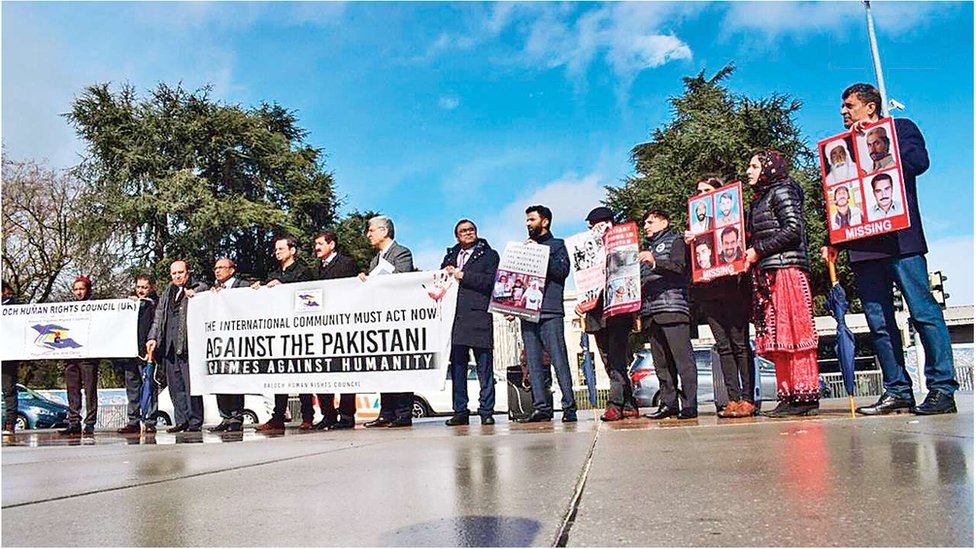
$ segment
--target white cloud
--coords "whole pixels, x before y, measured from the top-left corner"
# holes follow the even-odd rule
[[[460,100],[457,95],[451,94],[443,95],[438,99],[438,104],[442,109],[449,110],[453,110],[457,108],[460,104]]]
[[[958,236],[943,238],[929,242],[929,252],[926,257],[929,272],[940,271],[948,278],[945,284],[945,288],[950,297],[947,303],[951,305],[965,305],[974,303],[974,242],[972,236]]]

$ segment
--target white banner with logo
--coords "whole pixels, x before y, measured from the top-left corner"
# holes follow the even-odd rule
[[[137,356],[137,327],[139,303],[128,299],[94,300],[2,306],[2,333],[0,337],[0,360],[45,360],[91,358],[120,358]]]
[[[442,391],[446,379],[457,296],[457,284],[442,271],[369,276],[365,282],[355,278],[285,284],[270,288],[239,288],[199,293],[189,301],[188,333],[191,391],[194,395],[214,393],[342,393]]]

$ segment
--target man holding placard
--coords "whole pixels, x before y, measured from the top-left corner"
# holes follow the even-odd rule
[[[904,203],[909,215],[910,226],[897,231],[846,242],[840,248],[847,249],[858,292],[871,333],[874,349],[881,364],[885,390],[877,403],[856,409],[860,414],[877,415],[910,411],[925,415],[957,412],[953,395],[959,386],[955,379],[949,335],[941,308],[929,291],[928,274],[925,256],[927,249],[917,199],[916,178],[929,168],[929,160],[923,137],[915,124],[907,119],[894,119],[894,126],[899,162],[904,185]],[[925,375],[928,394],[924,402],[916,408],[911,383],[905,365],[901,336],[895,318],[892,283],[899,287],[911,313],[912,320],[925,350]],[[843,91],[841,113],[845,127],[859,132],[880,120],[881,100],[878,90],[869,84],[855,84]],[[890,141],[887,134],[869,130],[867,147],[875,170],[890,165]],[[873,188],[879,206],[890,208],[890,187],[887,196]],[[825,246],[821,251],[825,260],[833,260],[838,252],[834,246]]]

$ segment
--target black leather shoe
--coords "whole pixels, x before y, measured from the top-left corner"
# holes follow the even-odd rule
[[[445,426],[454,426],[469,425],[469,416],[465,415],[455,415],[445,421]]]
[[[698,416],[698,412],[696,408],[682,408],[677,415],[677,419],[696,419]]]
[[[764,416],[776,418],[781,417],[787,417],[791,415],[790,410],[791,406],[788,400],[780,400],[776,407],[772,410],[762,413]]]
[[[239,421],[232,421],[234,422],[229,422],[224,432],[241,432],[243,429],[243,423]]]
[[[885,392],[874,405],[864,406],[856,408],[856,413],[864,415],[883,415],[895,413],[905,413],[913,411],[915,407],[914,399],[900,398]]]
[[[154,434],[157,432],[157,428],[153,425],[146,425],[144,428],[144,433],[147,434]]]
[[[219,424],[208,428],[208,432],[223,432],[229,429],[229,423],[225,420]]]
[[[957,413],[957,409],[952,395],[947,394],[937,391],[930,391],[921,405],[915,408],[914,413],[918,415],[933,415],[953,413]]]
[[[819,402],[810,402],[808,403],[793,403],[788,410],[788,415],[797,416],[815,416],[819,414]]]
[[[331,431],[336,430],[355,429],[355,421],[346,419],[340,419],[327,428]]]
[[[392,423],[392,420],[380,417],[375,420],[364,423],[364,427],[366,428],[385,427]]]
[[[658,420],[676,416],[678,414],[678,410],[675,409],[666,405],[661,405],[657,410],[649,414],[646,414],[645,417],[654,420]]]
[[[399,428],[412,427],[412,418],[399,418],[393,420],[388,423],[387,428]]]
[[[578,421],[577,412],[575,411],[564,411],[562,415],[561,421],[564,423],[574,423]]]
[[[528,423],[543,422],[547,422],[552,420],[551,416],[539,411],[534,411],[527,417],[516,421],[520,423]]]
[[[188,426],[185,430],[185,432],[192,433],[198,433],[202,431],[202,427],[199,426],[191,427]]]
[[[484,425],[494,425],[495,423],[494,417],[489,415],[487,416],[481,416],[481,424]]]
[[[333,425],[337,422],[331,419],[325,418],[318,422],[313,425],[312,428],[314,430],[326,430],[330,429],[332,425]]]
[[[80,435],[82,431],[80,425],[76,424],[74,425],[70,425],[66,428],[62,430],[58,431],[58,434],[63,436],[76,435]]]
[[[84,435],[94,435],[95,431],[95,429],[93,425],[87,425],[83,428],[82,433]]]
[[[166,430],[167,433],[178,433],[187,430],[188,424],[186,423],[181,423],[171,427]]]

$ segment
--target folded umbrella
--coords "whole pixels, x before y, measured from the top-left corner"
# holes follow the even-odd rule
[[[849,397],[849,404],[852,416],[855,416],[853,395],[855,391],[855,338],[850,328],[846,325],[845,316],[848,308],[848,304],[845,291],[837,280],[834,262],[830,260],[828,266],[832,285],[828,293],[825,305],[831,312],[837,323],[837,329],[835,349],[843,379],[845,388]]]
[[[146,416],[147,412],[153,405],[156,390],[155,371],[155,364],[147,359],[141,366],[141,372],[142,384],[140,390],[140,411],[141,419],[144,423],[148,419]]]
[[[590,405],[595,407],[597,403],[597,392],[594,366],[589,349],[589,335],[584,331],[581,335],[581,340],[580,344],[583,354],[582,370],[587,387]]]

